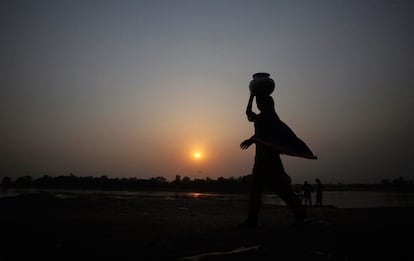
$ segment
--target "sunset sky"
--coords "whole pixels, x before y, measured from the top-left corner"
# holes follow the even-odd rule
[[[320,158],[316,161],[286,156],[282,157],[287,172],[296,183],[319,178],[324,182],[376,182],[401,176],[414,180],[414,1],[226,1],[219,0],[157,1],[107,1],[1,0],[0,5],[0,57],[1,177],[56,175],[100,176],[145,178],[163,176],[170,180],[178,174],[195,178],[237,177],[251,173],[255,147],[243,152],[239,147],[240,142],[253,134],[253,125],[246,120],[245,109],[249,94],[248,85],[254,72],[269,72],[277,85],[273,94],[278,114]]]

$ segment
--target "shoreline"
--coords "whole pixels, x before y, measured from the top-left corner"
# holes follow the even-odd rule
[[[182,193],[192,192],[205,193],[230,194],[238,194],[246,192],[248,187],[239,190],[223,189],[216,190],[212,189],[188,188],[180,188],[176,189],[170,188],[110,188],[101,187],[103,188],[95,187],[88,188],[86,187],[5,187],[0,185],[0,195],[2,191],[14,190],[19,191],[74,191],[78,192],[83,191],[90,191],[113,192],[166,192],[175,193],[173,192]],[[414,193],[414,189],[388,188],[382,188],[375,184],[369,184],[355,185],[351,184],[337,185],[326,185],[325,183],[323,191],[326,192],[339,192],[344,191],[349,192],[356,191],[354,192],[364,191],[368,192],[401,193]],[[291,184],[292,187],[299,190],[303,184]],[[270,189],[268,192],[272,192]]]

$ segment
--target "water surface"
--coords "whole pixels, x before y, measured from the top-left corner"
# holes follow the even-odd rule
[[[27,189],[9,189],[0,191],[0,197],[14,197],[21,194],[32,193],[52,193],[59,198],[69,198],[83,196],[102,198],[108,198],[127,199],[136,198],[138,199],[153,198],[168,200],[187,199],[192,200],[239,200],[243,201],[247,200],[247,195],[243,194],[210,193],[188,192],[156,191],[116,191],[94,190],[49,190]],[[414,207],[414,193],[389,192],[369,191],[325,191],[323,197],[323,204],[341,208],[362,208],[385,207]],[[275,194],[265,194],[263,200],[263,204],[268,205],[285,205],[283,201]],[[313,195],[312,201],[315,202],[315,195]]]

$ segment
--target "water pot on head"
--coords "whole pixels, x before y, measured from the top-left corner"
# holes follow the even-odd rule
[[[253,74],[253,80],[250,82],[249,87],[250,90],[254,95],[259,96],[269,95],[273,92],[275,88],[275,84],[273,80],[273,79],[270,78],[270,74],[261,72],[262,73],[257,73]]]

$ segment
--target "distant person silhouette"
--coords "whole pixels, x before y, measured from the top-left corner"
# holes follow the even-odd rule
[[[314,181],[316,181],[316,206],[322,206],[323,196],[323,192],[322,194],[323,188],[323,186],[320,180],[318,178]]]
[[[303,193],[304,197],[304,203],[307,207],[307,205],[312,206],[312,199],[311,195],[313,191],[313,188],[306,180],[302,186]]]
[[[297,137],[289,127],[280,120],[275,110],[273,98],[269,95],[274,89],[274,83],[267,73],[255,73],[250,84],[250,95],[246,111],[247,117],[250,122],[254,122],[255,134],[251,137],[240,144],[241,149],[245,150],[249,148],[252,144],[256,143],[256,153],[248,199],[248,218],[238,227],[257,227],[263,189],[264,185],[269,185],[291,209],[295,215],[297,224],[303,224],[306,217],[306,210],[302,205],[300,200],[291,187],[291,180],[285,171],[279,154],[284,154],[313,159],[317,159],[304,142]],[[252,111],[252,104],[255,96],[257,107],[261,113],[257,114]]]
[[[299,189],[295,189],[294,191],[295,193],[298,197],[301,203],[302,201],[303,203],[303,192]]]

